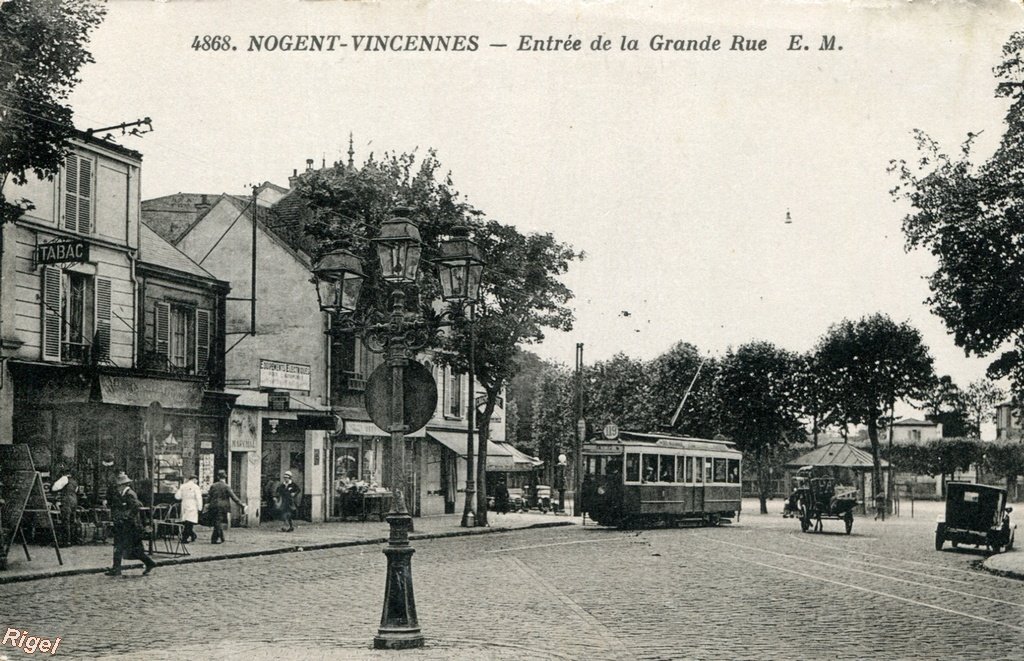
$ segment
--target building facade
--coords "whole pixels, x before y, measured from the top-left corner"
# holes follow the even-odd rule
[[[228,284],[197,268],[180,252],[140,226],[140,153],[78,133],[58,174],[52,181],[30,180],[25,186],[5,186],[5,197],[30,199],[35,207],[4,227],[0,267],[0,311],[3,360],[0,388],[0,443],[28,443],[38,470],[46,475],[66,466],[76,471],[87,495],[98,501],[116,470],[124,470],[136,479],[141,493],[171,494],[184,473],[226,464],[225,433],[231,397],[223,393],[223,310]]]
[[[303,229],[305,206],[292,191],[266,182],[248,196],[181,193],[142,202],[144,222],[218,277],[231,283],[232,297],[227,310],[228,342],[225,360],[228,388],[237,395],[228,434],[229,452],[247,452],[247,488],[240,489],[259,501],[263,519],[271,514],[273,490],[285,471],[290,471],[305,493],[303,516],[311,520],[340,520],[352,515],[353,490],[382,491],[390,484],[390,436],[372,422],[363,402],[367,379],[383,361],[355,336],[329,333],[330,319],[321,311],[311,279],[311,261]],[[425,355],[420,358],[438,383],[438,406],[426,428],[409,435],[406,456],[408,505],[414,516],[441,514],[459,509],[466,478],[466,416],[470,399],[468,379],[436,364]],[[496,410],[490,434],[495,442],[504,440],[503,409]],[[494,462],[512,453],[492,443]]]

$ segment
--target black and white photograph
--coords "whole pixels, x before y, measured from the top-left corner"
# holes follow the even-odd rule
[[[1024,6],[1015,0],[0,0],[0,661],[40,658],[143,660],[365,660],[1016,659],[1024,649],[1024,556],[1015,539],[1024,501]]]

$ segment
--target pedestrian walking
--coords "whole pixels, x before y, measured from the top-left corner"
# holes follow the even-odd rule
[[[116,480],[117,496],[113,501],[112,510],[114,544],[113,567],[105,573],[110,576],[118,576],[122,574],[121,565],[123,558],[136,559],[141,560],[145,566],[142,576],[148,575],[157,564],[145,553],[143,546],[143,530],[140,513],[141,504],[135,492],[131,487],[132,481],[125,473],[121,473]]]
[[[217,473],[217,480],[209,489],[209,512],[213,522],[212,545],[225,542],[224,531],[224,525],[232,501],[239,505],[244,511],[245,507],[226,482],[228,473],[221,469]]]
[[[495,509],[497,513],[506,514],[509,510],[509,505],[510,495],[505,480],[500,479],[495,489],[495,495],[494,499],[495,505]]]
[[[275,496],[275,504],[280,516],[282,524],[281,531],[286,532],[290,532],[294,530],[292,519],[294,513],[298,508],[301,502],[301,490],[297,484],[292,481],[292,473],[287,470],[284,474],[282,483],[278,487]]]
[[[199,520],[199,513],[203,507],[203,499],[201,489],[197,483],[194,475],[189,474],[182,485],[178,489],[175,494],[175,499],[181,502],[181,517],[184,527],[181,539],[183,544],[191,543],[197,539],[194,529]]]
[[[51,491],[60,494],[60,504],[59,508],[61,520],[62,538],[64,545],[70,546],[80,542],[78,538],[78,520],[77,516],[78,502],[78,483],[69,468],[65,468],[60,471],[60,475],[51,487]]]

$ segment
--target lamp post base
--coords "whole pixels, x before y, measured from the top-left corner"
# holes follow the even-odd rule
[[[411,566],[411,558],[414,551],[409,545],[408,535],[412,525],[411,515],[395,513],[386,517],[390,527],[389,544],[383,551],[387,558],[387,571],[384,604],[380,627],[374,641],[374,649],[401,649],[418,648],[424,646],[424,638],[419,628],[414,596]]]

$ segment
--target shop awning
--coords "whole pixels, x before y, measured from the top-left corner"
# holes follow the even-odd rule
[[[98,378],[101,399],[103,403],[127,406],[147,407],[153,402],[159,402],[164,409],[199,409],[202,404],[204,388],[202,382],[142,377],[119,376],[100,374]]]
[[[538,458],[529,455],[521,451],[512,445],[507,443],[500,443],[501,446],[510,452],[517,469],[528,470],[544,465],[544,462]]]
[[[465,431],[451,431],[429,430],[428,435],[454,452],[459,456],[465,458],[467,454],[467,435]],[[515,468],[512,454],[509,450],[494,442],[488,441],[487,469],[497,471],[507,471]]]

